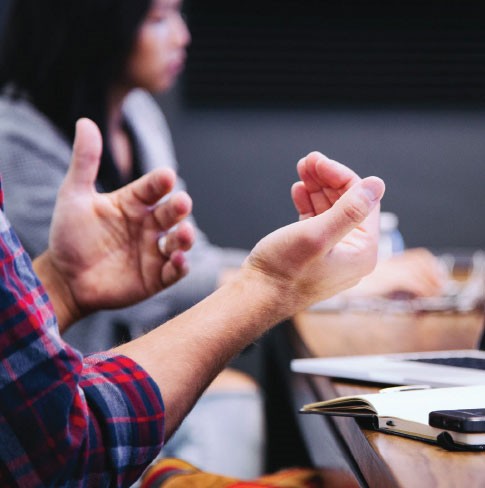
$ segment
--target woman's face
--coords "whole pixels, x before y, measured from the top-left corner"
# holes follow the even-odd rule
[[[127,61],[126,82],[130,88],[143,88],[151,92],[158,92],[165,91],[173,85],[184,66],[186,55],[186,48],[191,40],[189,31],[181,15],[182,0],[153,0],[152,5],[140,28],[131,53]]]

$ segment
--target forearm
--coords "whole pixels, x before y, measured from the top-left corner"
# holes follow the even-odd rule
[[[289,310],[283,298],[286,294],[260,277],[257,272],[245,270],[235,279],[220,288],[207,298],[189,310],[140,338],[117,348],[116,352],[127,356],[139,363],[152,377],[160,387],[166,408],[166,433],[171,435],[205,388],[230,359],[248,344],[255,340],[272,325],[281,321]]]
[[[17,460],[26,460],[22,475],[23,485],[64,486],[67,481],[92,486],[131,485],[147,464],[159,451],[163,436],[163,410],[158,390],[151,379],[133,363],[122,357],[92,356],[83,362],[80,354],[59,338],[57,320],[45,290],[32,269],[32,263],[4,217],[0,208],[0,313],[0,341],[6,352],[5,359],[0,365],[3,387],[0,391],[0,419],[3,433],[8,433],[8,442],[0,443],[0,459],[14,461],[2,464],[0,475],[1,480],[20,480]],[[73,318],[62,282],[45,252],[37,261],[35,265],[55,302],[56,308],[66,321]],[[45,449],[48,439],[56,439],[50,449]],[[136,378],[136,387],[125,378]]]
[[[48,294],[56,315],[58,321],[59,329],[61,333],[67,329],[71,324],[82,318],[82,314],[77,306],[70,290],[62,276],[58,272],[51,262],[48,250],[33,261],[33,268],[42,283]]]

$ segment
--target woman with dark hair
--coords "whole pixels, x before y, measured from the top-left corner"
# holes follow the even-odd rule
[[[96,122],[102,132],[104,145],[97,185],[100,191],[111,191],[156,167],[164,166],[177,168],[169,131],[162,113],[150,94],[169,90],[183,68],[190,35],[181,14],[181,0],[12,0],[1,47],[0,72],[0,149],[1,153],[0,170],[3,174],[8,216],[28,252],[35,258],[47,247],[49,228],[57,192],[68,168],[76,120],[85,116]],[[209,388],[162,453],[183,458],[204,469],[240,477],[256,477],[262,472],[264,437],[262,397],[256,382],[248,375],[234,369],[226,369]],[[147,301],[121,311],[100,312],[82,321],[65,334],[65,339],[84,353],[104,350],[136,337],[202,299],[216,288],[225,270],[239,266],[247,253],[239,250],[223,249],[211,244],[198,229],[196,243],[187,256],[191,272],[185,280]]]

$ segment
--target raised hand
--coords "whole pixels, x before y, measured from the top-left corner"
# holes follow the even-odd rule
[[[353,185],[362,180],[359,176],[349,168],[338,162],[330,159],[318,152],[312,152],[297,163],[297,171],[301,181],[294,184],[292,188],[292,197],[296,208],[299,213],[301,219],[303,219],[317,215],[327,210]]]
[[[301,221],[279,229],[261,240],[252,251],[244,266],[247,270],[256,271],[279,290],[280,297],[286,303],[290,314],[318,300],[327,298],[357,283],[364,276],[373,270],[376,262],[379,231],[379,204],[384,192],[384,183],[379,178],[370,177],[363,180],[347,167],[329,159],[319,153],[312,153],[298,162],[298,170],[301,180],[292,187],[292,196]]]
[[[190,197],[184,192],[176,193],[161,204],[159,200],[172,190],[176,177],[173,171],[164,169],[156,170],[117,191],[107,194],[97,193],[94,186],[99,164],[102,146],[101,136],[95,124],[87,119],[81,119],[77,124],[71,166],[60,189],[53,217],[47,254],[41,258],[41,267],[48,267],[50,275],[47,288],[55,281],[55,294],[59,294],[59,282],[64,286],[62,300],[68,294],[66,307],[70,308],[69,314],[77,317],[95,309],[125,306],[137,302],[174,283],[188,272],[184,252],[190,248],[194,239],[194,231],[191,225],[181,221],[190,213],[192,205]],[[163,236],[161,249],[157,246],[160,236]]]

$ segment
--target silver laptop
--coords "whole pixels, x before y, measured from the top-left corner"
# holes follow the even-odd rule
[[[331,377],[394,385],[427,385],[435,387],[485,384],[485,325],[484,327],[478,349],[465,350],[441,351],[353,356],[301,359],[296,359],[291,362],[291,369],[295,372],[324,375]]]

